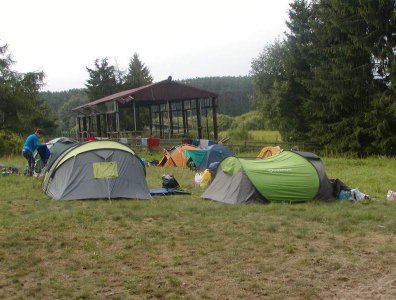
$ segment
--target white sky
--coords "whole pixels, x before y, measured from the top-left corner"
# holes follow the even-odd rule
[[[86,67],[93,68],[95,59],[109,58],[109,62],[125,70],[134,52],[138,53],[141,60],[150,70],[155,82],[166,79],[170,75],[175,79],[182,79],[211,76],[231,76],[248,75],[252,60],[258,57],[265,45],[282,36],[286,28],[287,11],[292,0],[138,0],[2,0],[0,6],[0,45],[9,44],[9,52],[17,63],[12,68],[20,72],[43,71],[46,75],[44,90],[59,91],[74,88],[83,88],[88,78]]]

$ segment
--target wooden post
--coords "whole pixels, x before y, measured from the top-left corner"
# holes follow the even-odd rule
[[[106,137],[108,137],[109,128],[108,121],[108,117],[106,112],[104,115],[104,120],[106,131],[105,129]]]
[[[168,99],[167,103],[168,109],[168,114],[169,130],[169,140],[173,134],[173,122],[171,102],[170,103]]]
[[[182,116],[183,130],[183,134],[185,137],[187,133],[187,129],[186,126],[187,122],[186,120],[187,116],[185,110],[184,103],[184,99],[182,102]]]
[[[216,98],[214,97],[212,97],[211,101],[212,103],[211,107],[212,105],[213,119],[213,124],[214,136],[214,140],[217,140],[218,138],[218,132],[217,115],[217,109]]]
[[[77,135],[80,140],[82,138],[82,134],[81,121],[81,117],[77,117],[77,121],[78,135]]]
[[[186,110],[185,113],[186,127],[186,133],[189,137],[189,132],[188,117],[188,110]]]
[[[163,137],[163,117],[161,109],[161,105],[158,105],[159,111],[159,123],[160,133],[160,137]]]
[[[117,136],[119,135],[120,131],[119,113],[118,103],[116,101],[115,103],[116,111],[115,115],[116,119],[115,122],[116,120],[116,130]]]
[[[209,125],[208,118],[208,109],[209,108],[205,107],[205,110],[206,124],[207,138],[209,141],[210,137]]]
[[[201,115],[201,103],[200,99],[196,99],[196,103],[197,119],[197,123],[198,139],[202,139],[202,132]]]
[[[82,119],[82,126],[83,124],[82,128],[83,126],[82,130],[83,128],[82,132],[82,136],[83,138],[85,137],[84,134],[86,133],[87,129],[87,120],[85,116],[83,116]]]
[[[102,133],[101,130],[100,114],[99,114],[97,115],[96,116],[96,126],[97,136],[99,136],[100,137]]]
[[[133,110],[134,124],[134,128],[135,134],[137,129],[136,116],[136,111],[135,102],[133,102]]]
[[[153,133],[153,127],[152,116],[152,112],[151,105],[149,105],[149,115],[150,119],[149,121],[150,125],[149,123],[150,129],[150,135],[154,134]]]

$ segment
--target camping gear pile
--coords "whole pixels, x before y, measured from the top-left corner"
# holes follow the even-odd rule
[[[6,165],[0,164],[0,168],[1,176],[16,175],[20,175],[18,166],[14,165]]]
[[[174,176],[169,174],[164,174],[162,177],[162,188],[151,188],[149,193],[153,196],[177,195],[182,195],[191,194],[191,192],[182,190],[179,183],[178,182]]]

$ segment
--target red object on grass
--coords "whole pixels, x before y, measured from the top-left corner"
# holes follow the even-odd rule
[[[148,139],[147,137],[147,142],[148,148],[152,150],[155,149],[156,149],[160,147],[160,138],[150,137]]]
[[[83,139],[85,140],[83,141],[92,141],[97,139],[94,137],[88,137]]]

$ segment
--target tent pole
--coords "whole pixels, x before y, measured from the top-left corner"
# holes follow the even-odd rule
[[[167,100],[168,116],[168,122],[169,126],[168,137],[170,140],[171,136],[171,122],[170,111],[170,107],[169,100]]]
[[[137,129],[136,120],[136,111],[135,102],[133,102],[133,107],[134,121],[134,128],[135,134]]]

